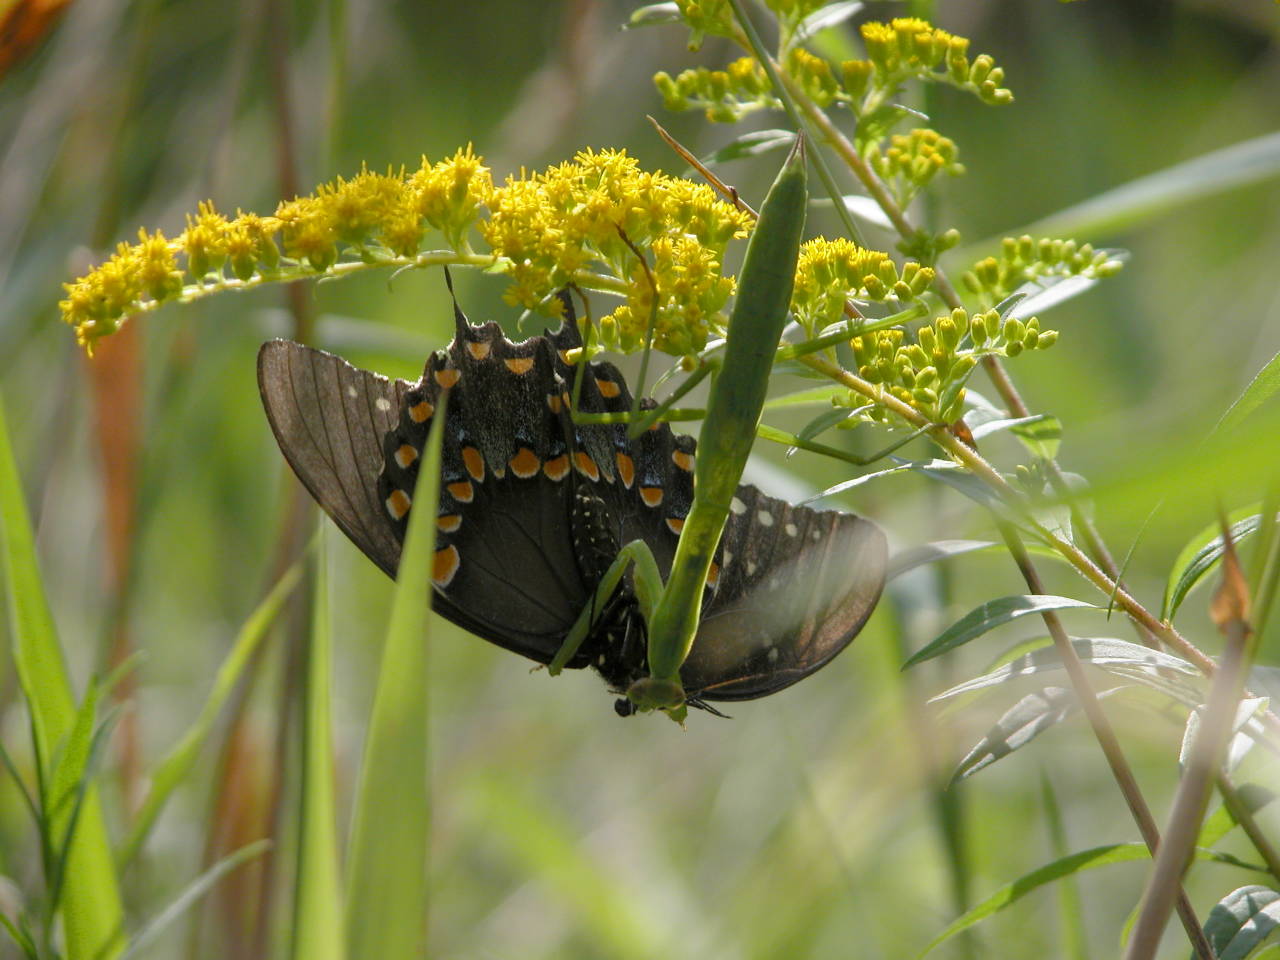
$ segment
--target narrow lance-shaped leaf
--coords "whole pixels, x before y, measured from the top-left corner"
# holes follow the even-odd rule
[[[33,538],[2,406],[0,406],[0,552],[13,646],[13,658],[31,718],[39,768],[50,772],[53,751],[74,727],[77,711],[40,576]],[[90,788],[84,799],[71,847],[62,906],[66,954],[70,960],[111,960],[122,949],[123,908],[96,789]],[[50,799],[46,794],[41,801],[47,805]]]
[[[1149,860],[1151,854],[1144,843],[1134,842],[1095,847],[1056,860],[1024,875],[1003,887],[950,924],[930,942],[920,955],[924,956],[957,934],[1005,908],[1046,884],[1083,871],[1115,863]],[[1256,871],[1264,869],[1255,865],[1246,863],[1231,855],[1197,847],[1193,855],[1194,860],[1214,862]]]
[[[660,684],[673,684],[676,699],[655,706],[678,705],[683,699],[679,686],[679,669],[690,650],[697,627],[699,609],[706,578],[760,420],[773,359],[788,313],[807,199],[803,140],[799,140],[763,203],[757,225],[748,245],[729,326],[723,365],[712,386],[695,467],[695,498],[681,533],[671,572],[649,628],[649,660],[652,678]]]
[[[1172,618],[1187,595],[1220,562],[1224,549],[1224,540],[1221,534],[1221,525],[1216,521],[1204,528],[1188,541],[1172,565],[1167,584],[1161,612],[1164,618]],[[1234,519],[1229,528],[1232,543],[1239,544],[1254,534],[1260,525],[1261,515],[1254,513],[1239,519]]]
[[[904,669],[942,654],[962,645],[994,628],[1024,616],[1055,610],[1073,608],[1098,610],[1096,606],[1087,602],[1066,597],[1043,595],[1013,595],[986,602],[971,611],[905,662]]]
[[[331,711],[332,667],[332,637],[326,551],[317,550],[310,644],[304,684],[303,708],[302,779],[299,791],[299,828],[291,957],[295,960],[342,960],[344,954],[343,915],[339,875]]]
[[[427,893],[427,842],[429,821],[428,770],[428,626],[431,574],[436,528],[434,510],[411,510],[404,542],[364,753],[348,857],[347,912],[348,953],[351,958],[420,956],[423,950]],[[413,497],[415,503],[438,503],[441,453],[448,395],[444,394],[431,424]]]

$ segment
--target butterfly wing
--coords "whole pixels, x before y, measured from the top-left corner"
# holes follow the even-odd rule
[[[396,426],[409,384],[356,368],[339,357],[286,340],[275,340],[262,345],[258,360],[258,382],[267,417],[281,449],[298,478],[340,529],[381,569],[393,578],[398,568],[401,544],[388,520],[376,486],[382,463],[382,437]]]
[[[472,341],[458,340],[448,352],[433,354],[419,383],[391,379],[357,368],[332,354],[280,339],[264,345],[259,354],[259,384],[268,419],[286,459],[310,493],[350,539],[389,576],[396,577],[408,512],[389,516],[389,495],[397,489],[411,497],[417,477],[417,453],[406,468],[395,463],[395,452],[407,444],[421,451],[431,419],[414,415],[439,403],[443,383],[451,387],[442,460],[441,497],[437,512],[437,554],[434,609],[449,620],[488,641],[544,664],[551,661],[590,594],[579,574],[567,523],[570,490],[563,432],[556,417],[534,416],[518,427],[522,414],[502,412],[547,410],[538,371],[554,378],[549,352],[523,377],[508,376],[500,385],[483,382],[495,365],[479,363],[465,344],[482,342],[474,332]],[[507,347],[516,370],[538,347],[518,351],[493,324],[482,328],[499,354]],[[567,468],[520,477],[522,443],[541,465],[563,461]],[[504,396],[526,388],[539,390],[538,397]],[[587,651],[568,665],[586,666]]]
[[[795,507],[744,484],[738,491],[722,542],[717,589],[705,605],[692,650],[680,673],[689,695],[702,700],[746,700],[775,693],[820,669],[852,641],[874,609],[884,584],[887,565],[887,544],[884,534],[874,523],[852,514]]]

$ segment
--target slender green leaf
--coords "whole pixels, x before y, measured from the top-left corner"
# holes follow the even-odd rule
[[[790,148],[795,142],[796,136],[794,131],[782,129],[770,129],[745,133],[733,139],[727,144],[702,160],[710,168],[729,161],[757,156],[778,150]]]
[[[1197,841],[1197,846],[1208,847],[1216,843],[1236,826],[1237,822],[1229,808],[1224,803],[1205,820]],[[1278,794],[1257,784],[1247,783],[1236,786],[1236,795],[1247,811],[1252,815],[1275,800]]]
[[[1216,567],[1223,553],[1223,542],[1220,523],[1216,520],[1204,528],[1186,544],[1172,565],[1166,587],[1162,608],[1162,618],[1171,620],[1188,593],[1209,573]],[[1237,520],[1234,513],[1229,519],[1233,520],[1229,529],[1232,542],[1237,547],[1258,529],[1262,517],[1255,513]]]
[[[802,390],[770,398],[765,402],[764,409],[771,410],[799,406],[809,406],[814,405],[829,406],[833,398],[847,396],[848,389],[839,385],[826,385]]]
[[[970,432],[975,440],[980,440],[989,435],[1026,424],[1034,424],[1045,420],[1048,415],[1041,414],[1027,417],[1011,418],[982,419],[977,422],[971,422],[966,416],[966,424],[970,426]]]
[[[326,552],[322,548],[316,551],[313,618],[303,691],[302,767],[299,797],[299,830],[294,889],[294,906],[291,956],[296,960],[340,960],[346,956],[336,822],[331,705],[333,651]]]
[[[904,669],[952,650],[984,634],[994,628],[1022,617],[1059,609],[1101,609],[1093,604],[1071,598],[1043,595],[1014,595],[988,601],[971,611],[905,662]]]
[[[24,928],[17,925],[4,913],[0,911],[0,924],[9,935],[28,960],[38,960],[38,949],[29,932]]]
[[[1223,768],[1228,772],[1233,771],[1256,742],[1252,734],[1239,732],[1251,723],[1259,713],[1263,712],[1269,707],[1270,697],[1257,698],[1245,698],[1237,703],[1231,728],[1232,734],[1228,750],[1223,761]],[[1200,728],[1201,710],[1191,710],[1184,726],[1184,733],[1180,749],[1179,762],[1184,768],[1190,760]]]
[[[813,418],[803,427],[797,435],[798,439],[802,441],[811,440],[828,430],[845,421],[855,414],[854,410],[847,408],[831,408]]]
[[[411,509],[379,672],[356,799],[348,859],[347,910],[348,954],[353,958],[422,956],[425,943],[429,809],[428,778],[428,672],[430,588],[434,551],[435,509]],[[412,500],[416,504],[436,504],[439,498],[441,450],[448,395],[444,395],[433,419]]]
[[[285,602],[301,579],[302,567],[298,561],[284,573],[242,627],[229,653],[215,676],[213,687],[193,724],[159,764],[152,775],[150,789],[135,819],[133,828],[118,860],[123,865],[128,864],[145,842],[155,821],[175,789],[185,779],[199,757],[217,718],[263,639],[268,635]]]
[[[844,207],[850,215],[870,225],[887,230],[893,229],[892,222],[882,208],[875,200],[868,196],[860,194],[843,194],[840,199]],[[834,207],[833,201],[826,197],[813,199],[811,205],[815,208],[823,208],[830,209]]]
[[[923,462],[914,462],[905,464],[908,468],[925,476],[949,486],[975,502],[1002,515],[1008,513],[1005,504],[998,498],[989,485],[961,468],[951,461],[934,460]]]
[[[1223,415],[1213,429],[1213,433],[1228,432],[1236,428],[1280,389],[1280,354],[1276,354],[1260,370]]]
[[[1074,877],[1063,877],[1059,887],[1059,913],[1063,955],[1070,960],[1088,960],[1086,929],[1078,886]],[[1056,795],[1049,777],[1041,772],[1042,799],[1050,834],[1051,851],[1058,860],[1068,855],[1066,829]]]
[[[1174,671],[1198,678],[1201,674],[1192,664],[1171,655],[1133,642],[1108,638],[1072,638],[1072,645],[1082,662],[1106,669],[1126,668],[1126,677],[1143,674],[1158,676],[1165,671]],[[1025,677],[1064,669],[1058,651],[1053,646],[1043,646],[1020,656],[983,675],[958,684],[932,698],[929,702],[936,702],[1005,683]]]
[[[1060,211],[1016,231],[1038,237],[1056,237],[1105,235],[1160,215],[1166,215],[1201,198],[1280,176],[1280,133],[1272,133],[1209,152],[1092,197],[1077,205]],[[955,262],[966,263],[975,261],[999,241],[990,238],[950,253]]]
[[[995,542],[974,540],[943,540],[929,543],[900,552],[891,559],[887,579],[891,580],[918,567],[942,560],[972,552],[996,547]]]
[[[1060,421],[1052,415],[1043,415],[1038,417],[1020,418],[1020,422],[1011,423],[1011,431],[1033,455],[1050,461],[1057,457],[1062,433],[1062,426]]]
[[[51,824],[66,826],[70,809],[85,777],[93,738],[99,692],[97,684],[91,681],[76,716],[75,722],[67,738],[55,755],[55,765],[51,776],[45,814]],[[66,838],[58,836],[55,841],[60,845]]]
[[[999,889],[995,893],[950,924],[929,943],[919,956],[925,956],[941,944],[1048,883],[1091,869],[1115,863],[1149,860],[1150,854],[1145,844],[1135,842],[1101,846],[1082,851],[1059,859],[1028,873]],[[1246,863],[1231,855],[1196,847],[1193,853],[1194,860],[1214,862],[1261,872],[1261,867]]]
[[[10,620],[14,660],[31,719],[39,769],[50,770],[53,747],[63,740],[76,724],[77,713],[61,651],[43,589],[32,534],[2,405],[0,405],[0,552]],[[119,939],[124,917],[119,890],[96,789],[89,789],[72,844],[62,908],[66,952],[69,960],[112,960],[124,946]]]
[[[792,35],[789,46],[794,46],[806,43],[816,34],[823,30],[839,25],[856,14],[864,5],[862,0],[837,0],[819,8],[801,21]]]
[[[1272,933],[1280,922],[1280,893],[1261,885],[1248,885],[1232,891],[1214,906],[1204,924],[1204,932],[1216,956],[1222,960],[1243,960]]]
[[[1044,731],[1065,719],[1077,709],[1078,702],[1072,690],[1058,687],[1047,687],[1042,690],[1028,694],[1003,715],[959,763],[950,780],[953,784],[990,765],[1025,745]]]
[[[1025,319],[1043,313],[1062,303],[1081,295],[1101,281],[1097,278],[1081,275],[1051,275],[1039,277],[1020,286],[1011,296],[1022,298],[1001,316]],[[1112,260],[1124,261],[1128,259],[1128,252],[1120,250],[1104,250]]]
[[[242,864],[260,855],[270,848],[271,841],[264,839],[247,844],[218,861],[198,877],[158,914],[142,926],[128,950],[122,955],[121,960],[129,960],[140,955],[176,920],[188,910],[221,879]]]

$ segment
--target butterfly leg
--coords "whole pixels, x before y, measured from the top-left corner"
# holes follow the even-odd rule
[[[649,545],[637,539],[622,547],[596,587],[592,602],[586,605],[567,635],[560,649],[547,668],[552,675],[557,675],[572,658],[590,633],[598,611],[604,610],[624,576],[630,571],[637,601],[642,615],[648,624],[663,588],[662,579]]]

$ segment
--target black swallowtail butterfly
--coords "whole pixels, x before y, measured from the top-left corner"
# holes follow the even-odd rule
[[[264,344],[257,360],[261,396],[277,441],[299,479],[347,536],[388,575],[395,577],[422,448],[441,390],[449,391],[434,565],[434,610],[492,643],[544,664],[550,663],[622,544],[640,538],[650,547],[664,578],[668,575],[681,526],[692,504],[695,441],[661,424],[628,441],[624,424],[573,425],[568,408],[576,369],[565,362],[566,350],[582,345],[571,310],[559,330],[514,344],[495,322],[472,326],[456,307],[456,337],[447,349],[432,354],[418,383],[394,380],[354,367],[336,356],[282,339]],[[793,506],[745,485],[739,487],[704,596],[700,627],[680,675],[691,704],[756,698],[776,692],[820,669],[854,638],[877,603],[886,573],[886,540],[877,525],[852,514]],[[645,628],[626,578],[610,602],[595,616],[592,631],[568,666],[596,668],[616,694],[647,674]],[[591,362],[586,369],[578,407],[585,412],[627,412],[633,401],[619,370],[607,362]]]

